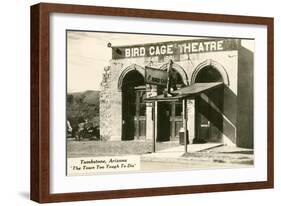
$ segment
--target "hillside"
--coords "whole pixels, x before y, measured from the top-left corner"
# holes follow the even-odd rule
[[[100,91],[88,90],[89,91],[71,93],[67,94],[66,110],[67,118],[72,122],[78,122],[78,119],[81,118],[85,120],[86,119],[90,120],[94,125],[94,126],[98,126],[99,124],[99,99]]]
[[[86,96],[85,97],[84,101],[89,104],[92,105],[98,105],[99,103],[99,99],[100,91],[94,90],[88,90],[84,92],[80,92],[68,93],[68,95],[73,95],[74,99],[81,98],[82,96]]]

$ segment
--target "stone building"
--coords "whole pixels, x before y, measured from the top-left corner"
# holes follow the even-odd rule
[[[254,41],[250,40],[216,38],[185,40],[137,45],[121,46],[112,47],[112,58],[110,62],[110,66],[105,69],[100,96],[100,129],[101,137],[108,140],[148,140],[152,138],[153,117],[151,104],[144,99],[163,93],[165,87],[145,83],[145,67],[148,66],[166,71],[169,59],[173,61],[172,67],[177,73],[177,87],[180,88],[197,83],[216,82],[224,82],[222,87],[199,95],[187,102],[189,143],[204,142],[221,142],[228,145],[236,145],[242,147],[253,148],[253,60],[253,52],[242,46],[242,41]],[[164,141],[179,140],[179,131],[182,126],[182,102],[164,102],[158,105],[157,141]]]

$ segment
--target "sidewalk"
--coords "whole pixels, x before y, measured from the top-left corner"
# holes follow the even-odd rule
[[[167,162],[185,163],[189,161],[197,161],[209,163],[213,162],[214,163],[238,164],[253,165],[253,150],[235,147],[225,146],[220,143],[207,143],[205,144],[190,144],[187,149],[188,153],[184,155],[184,146],[179,146],[166,149],[159,151],[158,152],[156,147],[156,153],[145,154],[141,155],[141,160],[144,161]]]

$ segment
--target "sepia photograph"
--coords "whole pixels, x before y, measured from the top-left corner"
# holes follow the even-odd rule
[[[254,167],[254,83],[253,79],[254,65],[255,39],[243,38],[168,35],[74,30],[66,30],[66,74],[67,78],[66,105],[66,150],[67,176],[74,176],[147,172],[164,172],[188,170],[227,169]]]

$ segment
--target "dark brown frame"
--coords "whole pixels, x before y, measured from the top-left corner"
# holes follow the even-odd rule
[[[31,184],[31,199],[41,203],[67,201],[93,200],[100,199],[138,197],[146,196],[169,195],[209,192],[244,190],[254,189],[273,188],[274,184],[274,165],[273,114],[273,87],[274,41],[273,33],[274,29],[274,19],[266,17],[240,16],[232,15],[197,13],[135,9],[104,7],[58,4],[41,3],[31,6]],[[54,12],[61,13],[86,14],[90,14],[112,16],[119,16],[149,18],[166,19],[200,21],[233,23],[259,25],[263,25],[267,26],[267,56],[268,60],[267,67],[268,77],[267,90],[268,94],[267,99],[268,106],[267,111],[268,122],[267,135],[267,173],[268,177],[267,181],[208,185],[167,187],[157,188],[104,191],[93,191],[76,193],[50,194],[49,185],[50,176],[49,167],[50,144],[49,139],[49,119],[50,121],[49,104],[50,97],[49,84],[50,79],[49,72],[49,28],[50,24],[49,19],[49,14]]]

